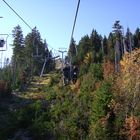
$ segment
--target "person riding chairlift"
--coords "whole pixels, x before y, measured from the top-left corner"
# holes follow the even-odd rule
[[[74,66],[72,70],[72,80],[73,84],[75,84],[77,80],[78,76],[78,67],[76,66]]]
[[[64,81],[63,80],[64,84],[65,85],[69,84],[70,80],[70,67],[67,63],[66,65],[63,69],[63,77],[64,75],[63,79]]]
[[[68,85],[72,79],[73,84],[75,84],[77,80],[78,76],[78,71],[79,71],[77,66],[74,66],[71,70],[70,65],[66,64],[66,65],[63,69],[63,74],[64,78],[63,76],[64,84],[64,85]]]

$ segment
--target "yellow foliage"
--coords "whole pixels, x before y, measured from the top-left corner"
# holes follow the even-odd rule
[[[78,81],[74,84],[71,84],[70,86],[72,91],[74,91],[74,93],[78,93],[78,92],[80,89],[80,80],[76,80]]]
[[[40,84],[47,85],[51,82],[51,79],[49,78],[45,79],[44,80],[40,82]]]
[[[123,60],[121,62],[121,71],[122,85],[125,88],[129,90],[129,89],[133,89],[130,91],[133,92],[132,94],[136,92],[136,91],[139,87],[137,86],[140,86],[139,84],[140,82],[140,49],[136,50],[131,53],[128,53],[124,55]]]
[[[94,53],[90,52],[88,53],[87,53],[84,59],[84,63],[87,64],[91,63],[93,59],[93,54]]]
[[[126,53],[123,57],[123,58],[120,63],[121,67],[121,69],[120,73],[117,77],[114,84],[115,89],[115,93],[118,98],[118,103],[119,101],[121,105],[122,104],[125,109],[133,112],[135,110],[139,110],[138,108],[140,101],[140,49],[139,49],[132,51],[132,53]],[[128,108],[129,105],[129,110]]]

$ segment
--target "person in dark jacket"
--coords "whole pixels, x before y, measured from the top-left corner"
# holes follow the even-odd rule
[[[70,67],[71,66],[67,65],[63,68],[63,75],[64,85],[65,85],[69,84],[70,80]]]

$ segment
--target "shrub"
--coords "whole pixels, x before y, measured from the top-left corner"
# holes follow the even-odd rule
[[[10,83],[6,81],[1,80],[0,83],[0,97],[8,97],[11,93],[12,92]]]
[[[101,64],[91,64],[89,70],[89,71],[92,75],[92,78],[96,80],[97,81],[103,80],[103,69]]]

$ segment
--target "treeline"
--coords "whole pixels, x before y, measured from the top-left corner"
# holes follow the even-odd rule
[[[75,126],[78,130],[74,132],[79,136],[79,139],[95,139],[117,140],[121,139],[123,140],[127,139],[136,140],[140,139],[140,120],[139,111],[140,100],[139,96],[140,90],[140,68],[139,64],[140,60],[140,30],[138,27],[133,35],[128,27],[125,35],[122,27],[119,21],[116,21],[113,26],[112,32],[109,34],[108,39],[106,36],[102,37],[96,30],[93,30],[90,36],[89,35],[83,36],[77,46],[73,38],[71,45],[69,49],[68,58],[73,64],[79,66],[80,70],[79,75],[79,79],[76,85],[79,89],[73,88],[78,91],[77,95],[79,102],[74,106],[76,110],[80,111],[80,115],[74,111],[70,111],[79,115],[76,117],[82,117],[77,119],[79,123]],[[74,102],[72,98],[70,102]]]
[[[119,70],[119,62],[122,58],[124,53],[127,52],[131,52],[136,48],[140,48],[140,30],[138,27],[136,30],[134,34],[133,35],[128,27],[125,35],[124,32],[124,30],[122,25],[120,25],[120,21],[116,21],[113,26],[112,31],[107,38],[106,36],[103,37],[95,30],[94,29],[90,35],[86,35],[83,37],[82,37],[77,46],[73,38],[70,46],[68,54],[68,58],[70,58],[73,64],[81,65],[85,63],[102,63],[108,61],[114,64],[115,70],[117,73]]]
[[[16,89],[17,88],[22,90],[25,88],[26,84],[30,82],[33,77],[33,76],[38,75],[38,76],[42,74],[41,73],[45,60],[47,60],[46,66],[44,70],[44,73],[48,72],[53,69],[54,69],[54,61],[52,61],[52,53],[48,48],[48,44],[47,46],[46,40],[43,41],[39,32],[36,27],[29,33],[24,38],[23,35],[21,27],[19,25],[15,27],[12,32],[13,38],[13,45],[12,43],[13,49],[13,53],[11,61],[9,65],[4,66],[1,70],[1,80],[8,81],[10,81],[10,83],[12,87],[12,89]]]

